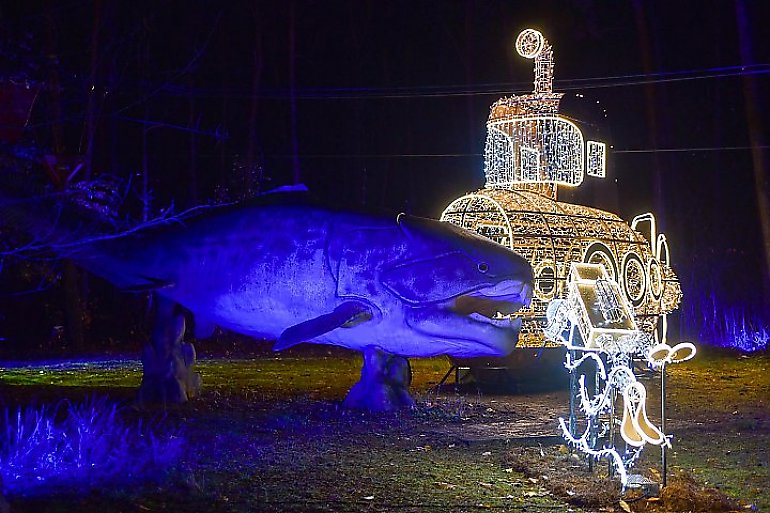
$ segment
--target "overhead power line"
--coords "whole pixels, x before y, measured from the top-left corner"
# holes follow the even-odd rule
[[[667,148],[637,149],[631,149],[611,150],[612,153],[619,154],[646,153],[675,153],[698,152],[729,151],[747,151],[757,149],[765,150],[770,149],[770,145],[762,145],[758,146],[728,146],[706,147]]]
[[[483,153],[437,153],[433,154],[419,153],[397,153],[392,154],[302,154],[299,158],[308,159],[377,159],[410,158],[418,159],[427,158],[478,158],[483,157]],[[770,149],[770,145],[755,146],[726,146],[704,147],[664,148],[646,148],[609,150],[614,154],[634,154],[657,153],[690,153],[724,151],[749,151],[755,149],[759,149],[766,150]],[[273,154],[269,157],[276,158],[293,158],[292,154]]]
[[[297,99],[308,100],[395,99],[506,95],[526,93],[531,86],[531,82],[513,82],[507,83],[445,85],[437,86],[377,87],[336,87],[314,88],[310,87],[298,88],[294,93]],[[555,81],[554,90],[568,91],[637,86],[699,80],[770,74],[770,62],[755,65],[718,67],[690,70],[569,79]],[[255,94],[250,90],[235,88],[193,88],[176,84],[166,84],[161,91],[167,94],[203,97],[251,98]],[[287,99],[290,95],[288,89],[262,89],[258,96],[267,99]]]

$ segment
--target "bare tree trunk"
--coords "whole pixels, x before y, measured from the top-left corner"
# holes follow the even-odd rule
[[[142,194],[141,198],[142,204],[142,222],[147,222],[150,216],[150,203],[149,176],[149,159],[148,136],[148,132],[154,127],[150,126],[142,128]],[[150,112],[145,105],[145,112],[144,116],[147,120]]]
[[[61,123],[63,116],[61,108],[60,87],[60,83],[56,60],[57,60],[56,39],[56,21],[55,17],[51,11],[52,7],[49,5],[47,12],[47,32],[46,53],[49,58],[48,65],[48,89],[52,123],[51,122],[52,148],[54,154],[58,155],[64,152],[63,136]]]
[[[230,179],[232,172],[232,162],[229,162],[229,158],[228,154],[229,148],[227,143],[229,139],[225,138],[218,142],[219,150],[219,168],[220,184],[230,184]],[[229,99],[227,95],[223,95],[222,100],[220,120],[228,120],[229,112]],[[229,86],[228,76],[223,74],[223,89],[227,90]],[[233,201],[232,191],[228,191],[226,201]]]
[[[85,335],[84,316],[85,312],[80,291],[81,279],[81,273],[72,260],[64,259],[63,266],[64,305],[66,336],[72,350],[79,351],[83,349],[85,345]]]
[[[653,85],[645,85],[646,115],[650,140],[655,150],[660,149],[661,141],[665,141],[666,127],[665,121],[658,116],[658,106],[661,102]],[[641,0],[633,0],[637,28],[639,33],[643,67],[645,73],[650,73],[654,70],[653,53],[653,46],[649,32],[649,25],[646,18],[648,9]],[[653,186],[655,215],[661,232],[665,232],[667,227],[663,186],[663,170],[659,155],[656,150],[653,154]]]
[[[91,36],[90,55],[90,71],[88,87],[88,98],[85,116],[85,127],[80,146],[80,150],[84,158],[84,178],[90,179],[93,169],[93,154],[97,130],[102,90],[99,70],[100,60],[100,35],[103,23],[103,4],[101,0],[94,0],[93,7],[94,16]]]
[[[154,126],[144,126],[142,129],[141,149],[142,155],[141,167],[142,181],[141,199],[142,203],[142,221],[145,222],[150,218],[150,205],[149,166],[149,147],[148,132]],[[145,43],[139,46],[139,54],[138,59],[139,63],[139,67],[149,73],[150,61],[150,43],[151,37],[148,33]],[[149,108],[149,101],[145,101],[144,108],[144,119],[148,120],[150,115]],[[149,25],[149,20],[144,20],[145,25]]]
[[[464,47],[465,81],[467,86],[472,86],[476,81],[475,71],[473,57],[474,44],[477,39],[473,29],[475,23],[474,14],[478,7],[473,0],[466,0],[464,18],[465,24],[464,29],[465,43]],[[466,128],[468,135],[468,153],[474,153],[477,151],[477,139],[478,121],[475,117],[475,98],[471,95],[466,95],[466,107],[467,123]]]
[[[763,259],[762,280],[763,298],[765,309],[770,309],[770,182],[768,178],[768,163],[765,154],[766,141],[762,117],[763,111],[762,99],[760,95],[755,77],[749,74],[744,74],[742,78],[745,110],[746,114],[754,175],[754,185],[762,237]],[[747,11],[749,3],[744,0],[736,0],[736,19],[738,27],[739,47],[741,63],[745,65],[754,64],[750,39],[751,31],[751,18]]]
[[[257,183],[256,182],[257,189],[253,192],[260,192],[262,188],[262,167],[257,156],[260,145],[257,124],[259,108],[259,94],[261,86],[261,76],[263,63],[262,48],[262,28],[258,1],[254,6],[253,18],[254,24],[254,45],[252,54],[253,64],[253,73],[249,115],[249,125],[246,158],[245,163],[248,170],[259,170],[256,177]]]
[[[291,139],[292,171],[293,183],[297,184],[301,183],[300,163],[298,145],[297,116],[296,75],[295,67],[296,63],[295,4],[294,0],[291,0],[289,4],[290,11],[289,18],[289,84],[290,106]]]
[[[66,338],[71,348],[75,350],[81,350],[84,346],[84,311],[79,286],[79,271],[71,260],[65,259],[63,263],[63,282],[64,304]],[[51,126],[52,133],[53,151],[55,155],[62,155],[66,151],[61,123],[62,119],[62,107],[59,75],[57,67],[56,20],[52,11],[54,7],[49,3],[46,13],[48,34],[47,43],[47,54],[50,58],[48,70],[48,85],[49,89],[52,121]]]
[[[197,205],[199,196],[198,173],[198,136],[195,130],[190,130],[189,151],[189,175],[190,199],[192,205]],[[188,127],[197,128],[198,124],[197,114],[194,96],[192,92],[194,84],[190,83],[188,99]]]

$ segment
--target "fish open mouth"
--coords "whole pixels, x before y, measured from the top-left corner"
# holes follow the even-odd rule
[[[532,290],[529,284],[521,281],[507,280],[491,286],[460,296],[455,299],[451,309],[458,314],[467,316],[476,321],[492,325],[499,328],[519,329],[521,325],[521,318],[513,320],[512,315],[523,307],[529,305],[532,297]]]

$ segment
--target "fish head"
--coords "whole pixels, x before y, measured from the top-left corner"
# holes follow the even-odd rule
[[[522,319],[514,319],[511,315],[531,301],[533,276],[529,262],[518,254],[488,239],[446,222],[401,215],[397,221],[408,245],[420,250],[408,253],[410,257],[387,266],[382,271],[380,279],[385,289],[403,304],[404,322],[420,337],[430,339],[431,345],[441,347],[441,353],[459,357],[492,356],[505,356],[516,346]]]

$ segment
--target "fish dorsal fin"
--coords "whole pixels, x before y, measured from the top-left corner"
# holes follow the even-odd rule
[[[283,194],[308,193],[309,189],[303,184],[297,184],[291,185],[281,186],[264,192],[260,195]]]

